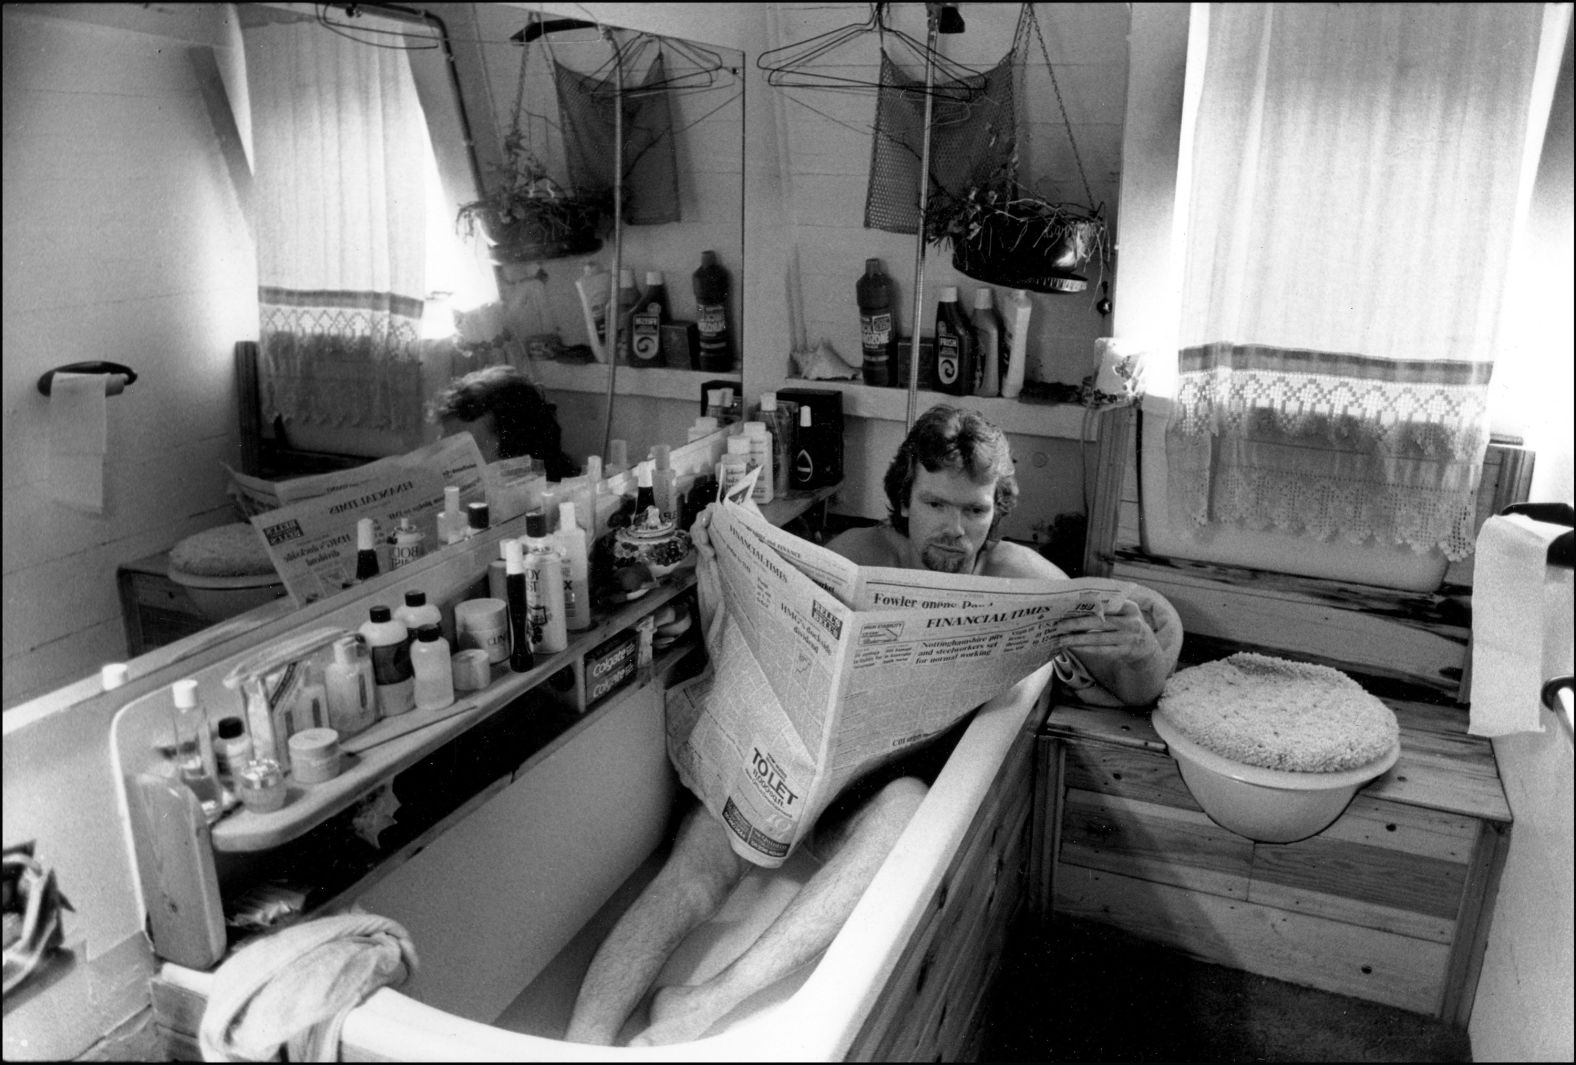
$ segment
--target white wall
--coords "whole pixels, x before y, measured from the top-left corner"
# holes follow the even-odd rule
[[[35,5],[4,8],[4,669],[6,707],[126,657],[115,579],[116,563],[167,548],[183,536],[229,519],[221,461],[238,462],[232,351],[235,340],[256,334],[255,269],[252,245],[186,49],[190,45],[214,46],[224,64],[234,46],[223,6]],[[49,402],[34,387],[40,374],[64,363],[101,359],[128,364],[140,377],[124,394],[109,399],[104,515],[89,515],[53,502],[46,493]]]

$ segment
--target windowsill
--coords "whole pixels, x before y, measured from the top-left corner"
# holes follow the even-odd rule
[[[1081,404],[1049,401],[1025,395],[1010,399],[996,397],[962,396],[921,389],[916,395],[916,415],[937,404],[944,403],[976,410],[1006,433],[1070,439],[1097,438],[1099,418],[1090,418],[1086,431],[1085,417],[1089,410]],[[784,387],[829,389],[843,392],[843,411],[845,416],[887,421],[907,422],[908,392],[902,388],[868,386],[856,381],[840,380],[810,380],[793,378],[784,382]]]

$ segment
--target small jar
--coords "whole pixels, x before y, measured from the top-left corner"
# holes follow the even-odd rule
[[[470,649],[457,652],[451,656],[454,685],[456,692],[475,691],[484,689],[491,683],[491,665],[488,652],[477,649]]]
[[[236,783],[239,798],[249,811],[261,813],[277,811],[287,803],[287,790],[283,771],[277,762],[271,759],[254,759],[244,764],[237,772]]]
[[[510,640],[506,601],[495,598],[471,599],[457,604],[454,610],[456,641],[460,650],[478,649],[486,652],[490,662],[495,664],[507,661],[510,649]]]
[[[340,752],[338,742],[339,736],[336,730],[327,727],[302,730],[291,737],[289,743],[291,771],[297,782],[303,784],[323,783],[336,777],[339,772]]]

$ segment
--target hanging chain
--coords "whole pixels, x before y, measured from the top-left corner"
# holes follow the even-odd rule
[[[1073,135],[1071,123],[1065,106],[1037,17],[1032,2],[1023,5],[1027,15],[1027,20],[1032,27],[1046,65],[1058,103],[1078,170],[1086,192],[1086,202],[1090,210],[1094,210],[1095,203],[1091,188]]]
[[[521,121],[524,104],[528,62],[532,44],[528,41],[522,44],[522,54],[517,83],[516,97],[511,122],[511,131],[517,134],[521,133]],[[530,152],[532,138],[528,121],[524,133],[524,147]]]

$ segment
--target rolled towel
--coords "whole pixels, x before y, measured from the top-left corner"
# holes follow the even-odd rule
[[[417,970],[417,955],[408,934],[399,923],[374,915],[355,913],[306,921],[261,937],[244,946],[219,966],[199,1030],[199,1045],[206,1061],[277,1061],[281,1046],[288,1043],[290,1061],[337,1061],[341,1029],[348,1013],[380,987],[400,984]]]

